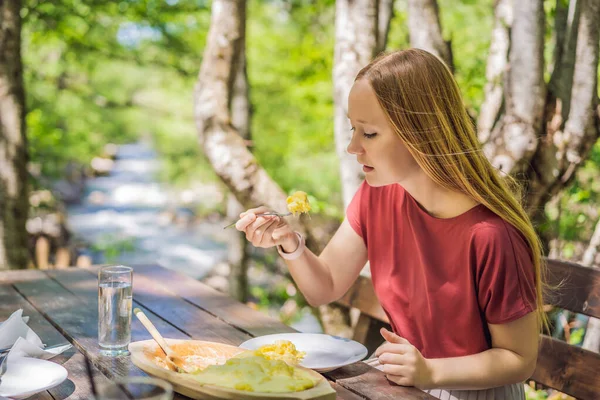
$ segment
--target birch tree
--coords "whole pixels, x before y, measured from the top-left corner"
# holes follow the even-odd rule
[[[542,0],[534,2],[515,2],[510,35],[509,52],[504,44],[506,31],[494,28],[498,38],[491,41],[495,46],[495,66],[488,66],[488,71],[493,68],[495,81],[488,87],[485,104],[493,104],[479,124],[481,139],[484,143],[484,150],[494,165],[504,172],[517,177],[527,184],[524,200],[530,215],[537,221],[543,220],[543,209],[548,200],[571,181],[577,169],[587,157],[600,132],[597,88],[599,35],[600,0],[582,0],[569,2],[568,10],[561,0],[557,1],[554,63],[551,78],[547,85],[543,80],[543,45],[544,15]],[[510,22],[508,5],[501,0],[496,5],[496,19]],[[498,99],[498,78],[502,78],[503,98],[500,105]]]

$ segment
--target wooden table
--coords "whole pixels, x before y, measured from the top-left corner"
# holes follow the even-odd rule
[[[129,356],[111,357],[100,356],[97,340],[97,267],[85,268],[71,268],[60,270],[28,270],[0,272],[0,321],[5,320],[15,310],[22,308],[25,315],[30,317],[29,324],[47,346],[70,343],[74,345],[72,349],[52,359],[66,368],[69,373],[68,379],[60,385],[48,391],[35,395],[31,399],[57,400],[62,399],[91,399],[91,389],[86,372],[84,354],[92,360],[97,383],[119,376],[146,376],[143,372],[132,364]],[[133,295],[133,306],[141,308],[163,335],[168,338],[207,340],[237,345],[252,337],[273,333],[292,332],[296,331],[272,318],[250,308],[189,277],[156,265],[134,266]],[[338,399],[350,400],[369,399],[433,399],[429,395],[417,389],[398,386],[390,383],[381,372],[360,362],[324,374],[338,394]],[[151,339],[149,334],[137,319],[132,318],[132,341]],[[184,396],[176,395],[175,399],[188,399]]]

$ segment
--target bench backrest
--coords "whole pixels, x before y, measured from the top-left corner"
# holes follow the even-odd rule
[[[600,399],[600,354],[592,352],[545,335],[541,336],[537,367],[532,377],[534,381],[580,399]],[[573,263],[547,259],[547,279],[551,289],[545,294],[544,303],[593,317],[600,318],[600,270],[586,267]],[[353,339],[364,344],[371,354],[382,341],[379,331],[380,326],[389,326],[389,319],[378,302],[370,277],[360,276],[353,286],[337,303],[345,307],[357,309],[361,312],[354,331]]]

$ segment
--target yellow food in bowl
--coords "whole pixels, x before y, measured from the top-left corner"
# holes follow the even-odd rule
[[[308,198],[306,193],[302,191],[297,191],[287,198],[287,205],[288,211],[294,214],[294,215],[302,213],[307,213],[310,211],[311,207],[309,203]]]
[[[254,355],[262,355],[268,360],[279,360],[284,361],[291,365],[298,365],[305,355],[305,352],[298,351],[293,343],[287,340],[277,340],[272,344],[264,345],[253,351]]]
[[[194,379],[202,384],[213,385],[252,392],[275,393],[295,392],[313,388],[317,383],[319,378],[310,374],[307,370],[300,369],[280,360],[269,360],[261,355],[252,355],[250,356],[237,356],[230,359],[223,365],[212,365],[194,375]]]

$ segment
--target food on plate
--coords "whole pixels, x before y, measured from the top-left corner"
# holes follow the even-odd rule
[[[287,198],[287,205],[288,211],[295,215],[303,213],[308,213],[311,209],[308,199],[307,193],[301,191],[297,191]]]
[[[185,343],[179,343],[175,344],[170,344],[171,349],[177,354],[178,358],[185,360],[185,364],[180,367],[178,372],[185,373],[192,373],[200,371],[211,365],[218,365],[223,364],[232,357],[245,352],[245,350],[235,347],[225,347],[217,343],[205,343],[201,346]],[[166,355],[162,349],[157,346],[152,352],[146,351],[146,356],[150,359],[157,365],[165,369],[169,369],[166,360]]]
[[[261,355],[268,360],[279,360],[284,361],[291,365],[298,365],[305,355],[305,352],[298,351],[293,343],[287,340],[278,340],[271,344],[264,345],[253,351],[253,355]]]
[[[274,393],[296,392],[312,388],[318,383],[319,377],[311,374],[308,370],[300,369],[281,360],[266,358],[262,355],[249,355],[245,353],[227,360],[224,365],[212,365],[194,374],[193,378],[202,384],[213,385],[251,392]]]

